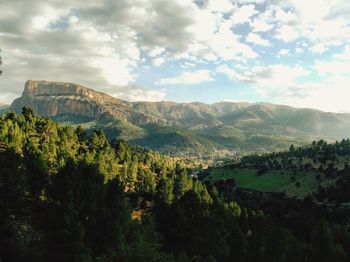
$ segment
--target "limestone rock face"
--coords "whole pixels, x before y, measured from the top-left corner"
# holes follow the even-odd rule
[[[24,106],[30,106],[37,114],[51,117],[66,114],[71,114],[98,119],[103,118],[107,118],[113,120],[117,120],[128,121],[134,124],[139,125],[150,123],[169,124],[168,121],[146,114],[142,112],[138,112],[131,108],[128,103],[108,95],[76,84],[59,82],[39,81],[30,80],[26,82],[22,96],[14,101],[10,109],[19,114]]]

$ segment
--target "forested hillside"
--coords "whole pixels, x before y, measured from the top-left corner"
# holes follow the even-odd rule
[[[73,128],[61,125],[47,118],[35,115],[31,109],[25,108],[20,116],[10,112],[0,118],[0,261],[7,261],[255,261],[350,261],[350,237],[348,216],[330,216],[329,211],[309,200],[302,201],[290,199],[283,202],[274,196],[258,198],[254,206],[243,194],[236,198],[227,194],[223,186],[202,183],[190,175],[191,171],[188,164],[139,147],[131,146],[126,142],[118,140],[109,141],[103,132],[96,130],[88,134],[82,127]]]
[[[196,102],[190,103],[178,103],[166,101],[156,102],[128,102],[77,84],[69,83],[28,80],[21,97],[13,101],[10,110],[20,114],[23,106],[29,106],[39,115],[48,116],[64,124],[82,125],[87,129],[102,129],[110,139],[116,138],[127,140],[132,144],[144,146],[166,154],[188,157],[188,156],[213,158],[255,152],[270,152],[287,149],[290,144],[305,145],[316,139],[322,138],[333,141],[347,137],[350,126],[350,114],[329,113],[311,109],[303,109],[265,103],[222,102],[210,104]]]
[[[337,188],[338,192],[348,191],[350,188],[344,188],[340,189],[340,185],[347,185],[350,178],[350,139],[344,139],[339,142],[332,143],[328,143],[324,140],[314,141],[309,145],[298,147],[291,145],[288,151],[270,153],[266,154],[253,154],[245,156],[240,159],[230,161],[220,166],[211,168],[202,174],[203,179],[211,181],[234,179],[240,187],[254,190],[272,192],[283,192],[290,196],[303,197]],[[350,202],[350,198],[349,200],[343,202]]]

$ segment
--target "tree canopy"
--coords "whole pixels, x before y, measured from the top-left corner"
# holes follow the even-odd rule
[[[0,117],[0,261],[282,261],[325,261],[331,258],[341,261],[349,261],[349,227],[345,224],[333,222],[325,217],[324,223],[318,218],[312,219],[310,229],[304,232],[300,223],[307,210],[296,204],[300,209],[290,208],[295,211],[282,219],[279,214],[284,214],[283,210],[286,206],[275,203],[273,198],[268,198],[269,202],[253,207],[243,198],[234,199],[211,184],[205,184],[195,178],[185,162],[118,140],[109,141],[103,132],[96,130],[90,133],[79,127],[63,126],[47,118],[35,115],[31,108],[23,108],[23,114],[8,113]]]

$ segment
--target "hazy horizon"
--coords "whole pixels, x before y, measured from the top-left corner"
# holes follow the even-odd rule
[[[32,1],[18,0],[8,1],[0,0],[0,46],[3,60],[0,95],[0,103],[8,104],[21,95],[26,79],[38,79],[77,83],[128,101],[161,101],[213,103],[223,101],[248,102],[265,102],[303,108],[311,108],[332,112],[350,112],[348,99],[350,80],[350,2],[343,0],[315,0],[311,1],[293,0],[288,1],[252,0],[179,0],[163,1],[159,0],[79,1]]]
[[[273,103],[266,101],[245,101],[229,100],[225,100],[215,101],[210,103],[199,101],[194,100],[185,102],[169,100],[154,100],[150,101],[144,100],[132,100],[123,98],[122,100],[129,102],[152,102],[165,102],[181,104],[189,104],[200,103],[208,105],[212,105],[220,103],[240,103],[244,104],[245,103],[254,105],[255,104],[269,104],[277,106],[284,106],[291,107],[299,109],[304,109],[319,110],[325,112],[344,114],[350,114],[350,111],[339,111],[335,112],[309,107],[301,107],[283,104]],[[1,102],[0,100],[0,106],[10,106],[13,102],[15,99],[20,98],[22,94],[20,94],[20,95],[7,103]],[[79,83],[65,82],[59,81],[37,80],[32,80],[30,81],[35,81],[58,82],[75,84],[79,85]],[[97,91],[97,89],[92,88],[88,86],[83,86],[83,87],[91,89],[95,91]],[[120,97],[117,97],[112,95],[113,97],[118,98]],[[100,91],[99,92],[105,93],[106,92]],[[24,90],[24,86],[23,84],[23,88]]]

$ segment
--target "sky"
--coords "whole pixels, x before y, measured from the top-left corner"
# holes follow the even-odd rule
[[[224,101],[268,102],[335,112],[350,112],[350,0],[112,0],[0,0],[0,43],[3,73],[0,77],[0,103],[8,104],[22,93],[25,81],[30,79],[71,82],[80,84],[125,100],[134,101],[155,101],[170,100],[178,102],[198,101],[208,103]]]

